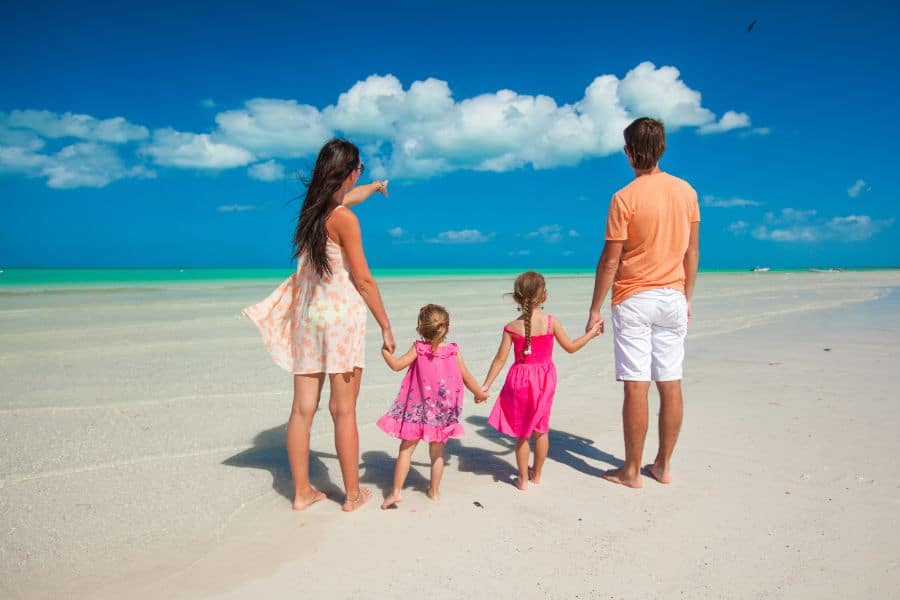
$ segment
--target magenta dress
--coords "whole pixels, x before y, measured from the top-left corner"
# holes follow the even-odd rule
[[[417,356],[406,372],[396,399],[386,414],[377,421],[378,427],[392,436],[400,439],[444,443],[450,438],[460,438],[465,431],[459,421],[464,394],[462,376],[457,358],[458,348],[456,343],[443,344],[433,351],[429,342],[416,341],[415,345]]]
[[[533,432],[547,433],[549,428],[549,419],[557,382],[557,373],[552,358],[554,336],[551,329],[551,317],[548,315],[548,333],[531,337],[531,354],[524,355],[526,337],[508,328],[504,328],[512,337],[515,361],[509,370],[503,387],[487,421],[501,433],[518,438],[528,438]]]

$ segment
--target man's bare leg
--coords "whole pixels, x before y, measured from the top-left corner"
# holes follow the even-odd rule
[[[643,448],[648,428],[648,393],[651,382],[624,381],[623,425],[625,445],[625,463],[622,467],[605,472],[603,476],[607,480],[633,488],[638,488],[642,487],[640,472]]]
[[[657,455],[653,463],[646,466],[646,469],[652,477],[661,483],[667,484],[671,482],[670,465],[671,458],[679,435],[683,417],[683,399],[680,380],[657,382],[657,387],[660,397],[659,430],[659,447]]]

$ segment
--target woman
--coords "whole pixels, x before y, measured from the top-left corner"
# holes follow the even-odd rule
[[[362,246],[359,220],[348,207],[363,201],[375,191],[387,194],[386,180],[354,188],[364,168],[357,147],[346,140],[334,139],[325,144],[319,153],[298,219],[294,240],[294,255],[298,260],[297,271],[263,301],[242,311],[258,326],[273,359],[278,365],[294,374],[292,410],[287,428],[287,449],[295,490],[293,508],[299,511],[325,498],[325,494],[311,486],[308,469],[311,427],[326,374],[329,379],[331,392],[329,406],[335,428],[335,443],[346,494],[343,511],[353,511],[370,499],[371,491],[359,485],[359,455],[356,405],[364,363],[366,305],[381,328],[384,347],[393,353],[395,345],[389,321],[377,285],[370,272]]]

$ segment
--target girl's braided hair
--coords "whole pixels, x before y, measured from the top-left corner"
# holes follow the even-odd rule
[[[546,285],[544,277],[535,271],[528,271],[519,275],[514,283],[513,299],[520,305],[523,315],[525,334],[525,348],[522,354],[531,355],[531,319],[534,306],[542,301],[546,294]]]

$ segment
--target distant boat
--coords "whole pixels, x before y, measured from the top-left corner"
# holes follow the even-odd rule
[[[750,270],[753,272],[767,272],[771,269],[768,267],[763,267],[758,265],[752,269]]]

